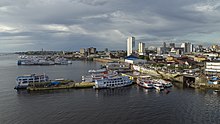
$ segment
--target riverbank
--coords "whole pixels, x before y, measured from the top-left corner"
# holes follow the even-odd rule
[[[179,73],[181,74],[174,73],[170,73],[161,71],[148,68],[142,67],[143,66],[134,65],[133,66],[132,70],[140,72],[141,74],[145,74],[149,75],[166,80],[170,80],[172,82],[177,82],[183,86],[186,86],[191,87],[197,89],[215,89],[220,89],[220,85],[218,84],[208,84],[208,80],[205,75],[199,74],[201,75],[186,75]],[[132,78],[138,77],[136,76],[132,76]]]

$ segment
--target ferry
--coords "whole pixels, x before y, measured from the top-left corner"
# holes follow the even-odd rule
[[[57,58],[56,57],[54,61],[56,65],[68,65],[69,63],[67,59],[62,57],[63,58],[58,57]]]
[[[37,82],[45,82],[49,81],[49,77],[48,76],[44,74],[39,75],[33,74],[28,75],[18,76],[16,79],[17,87],[16,85],[14,89],[26,89],[29,85],[30,83]]]
[[[119,76],[110,78],[109,77],[104,79],[100,79],[95,81],[95,86],[93,87],[97,89],[104,88],[115,88],[127,86],[131,85],[133,83],[132,80],[128,79],[130,78],[126,76]]]
[[[137,84],[142,87],[149,89],[153,89],[153,87],[154,89],[153,82],[150,76],[142,76],[137,79]]]
[[[105,69],[100,69],[96,70],[91,70],[87,71],[91,74],[90,75],[84,76],[82,76],[82,81],[85,82],[95,82],[95,80],[104,79],[104,78],[117,76],[119,74],[115,71],[109,71]]]

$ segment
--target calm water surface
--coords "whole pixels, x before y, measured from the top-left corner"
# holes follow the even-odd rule
[[[92,62],[74,61],[72,65],[46,66],[17,66],[16,63],[17,55],[0,56],[0,124],[62,124],[122,124],[136,123],[139,124],[145,123],[162,124],[195,124],[199,123],[204,124],[220,124],[220,94],[213,94],[212,90],[203,91],[188,89],[184,89],[176,87],[171,88],[169,94],[162,92],[156,92],[153,90],[146,90],[135,85],[123,88],[115,89],[105,89],[101,90],[87,89],[75,89],[39,92],[30,92],[22,91],[18,92],[12,88],[16,85],[15,80],[18,75],[34,73],[46,73],[51,79],[60,78],[72,79],[77,81],[81,81],[81,76],[87,73],[88,69],[95,69],[100,67],[99,63]]]

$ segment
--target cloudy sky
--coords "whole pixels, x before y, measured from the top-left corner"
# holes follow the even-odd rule
[[[163,41],[170,42],[181,42],[187,40],[196,44],[202,44],[207,45],[219,43],[220,39],[220,0],[0,0],[0,52],[9,51],[41,50],[42,48],[46,50],[62,50],[73,51],[92,46],[102,50],[107,47],[110,49],[126,49],[126,40],[128,36],[135,36],[137,42],[145,42],[147,46],[154,45],[156,46],[162,44]]]

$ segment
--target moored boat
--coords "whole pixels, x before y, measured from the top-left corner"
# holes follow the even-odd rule
[[[29,74],[31,75],[25,75],[19,76],[16,78],[16,82],[17,84],[14,89],[26,89],[29,85],[30,83],[37,82],[46,82],[50,79],[49,78],[48,76],[44,74],[39,75],[33,74]]]
[[[117,76],[119,74],[115,71],[109,71],[105,69],[100,69],[96,70],[91,70],[87,71],[91,74],[90,75],[84,76],[82,76],[82,81],[85,82],[95,82],[95,80],[104,79],[105,78]]]
[[[153,81],[150,76],[142,76],[137,79],[137,84],[140,86],[145,88],[150,89],[154,88],[153,83]]]
[[[164,87],[162,83],[157,80],[156,79],[153,85],[155,89],[160,91],[165,89],[164,88]]]
[[[220,90],[214,90],[213,93],[216,94],[220,93]]]
[[[133,83],[132,80],[128,79],[130,78],[126,76],[119,76],[110,78],[109,77],[104,79],[100,79],[95,81],[95,86],[93,87],[99,89],[102,88],[114,88],[127,86],[132,84]]]
[[[213,76],[211,77],[210,78],[208,81],[208,84],[220,84],[220,78],[216,76]]]
[[[161,84],[165,87],[163,88],[168,88],[173,86],[171,82],[166,80],[161,79],[157,80],[161,83],[163,83]]]

